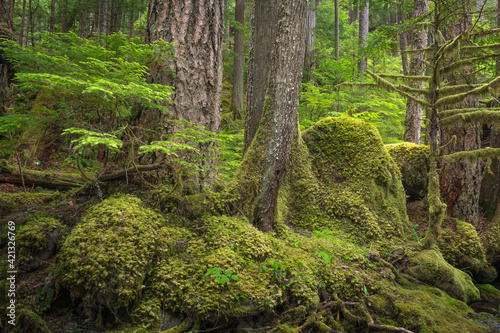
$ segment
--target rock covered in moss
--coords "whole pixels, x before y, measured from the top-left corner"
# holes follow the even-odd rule
[[[327,226],[331,229],[341,228],[354,234],[364,239],[368,238],[377,240],[401,236],[405,231],[404,226],[408,220],[405,204],[405,196],[400,174],[397,166],[389,155],[375,126],[354,118],[344,117],[322,119],[304,133],[303,138],[309,150],[312,166],[312,171],[317,182],[318,189],[315,195],[308,195],[307,205],[316,206],[322,217],[318,219],[321,223],[328,219],[332,221],[333,225]],[[311,227],[318,228],[318,224]],[[301,198],[292,198],[293,201]]]
[[[81,221],[72,231],[63,245],[59,255],[59,280],[65,288],[69,290],[73,298],[83,299],[87,307],[105,307],[114,311],[131,303],[140,297],[143,283],[150,268],[154,255],[156,234],[163,222],[162,218],[156,213],[144,207],[139,199],[133,196],[124,195],[110,198],[90,208]]]
[[[407,194],[411,200],[417,200],[425,197],[427,193],[428,182],[427,181],[427,175],[429,171],[429,158],[430,148],[426,145],[418,145],[413,143],[406,142],[402,143],[386,145],[387,150],[396,162],[402,175],[402,182]]]
[[[497,260],[500,255],[500,215],[497,218],[489,223],[484,231],[480,234],[482,245],[484,249],[486,257],[489,262],[493,262]]]
[[[466,303],[479,300],[480,296],[478,289],[474,285],[469,275],[455,268],[445,261],[441,253],[435,250],[425,250],[420,252],[417,256],[410,261],[410,266],[407,272],[415,278],[430,285],[445,291],[451,296]]]
[[[65,228],[60,221],[52,218],[46,217],[32,220],[20,227],[17,236],[17,240],[19,252],[18,261],[19,264],[26,264],[37,266],[40,262],[51,258],[55,251],[62,232]]]
[[[475,274],[478,273],[488,266],[481,243],[480,238],[474,226],[469,223],[457,220],[453,220],[452,223],[445,223],[442,229],[442,233],[438,243],[440,251],[447,262],[456,267],[462,269],[467,269]]]

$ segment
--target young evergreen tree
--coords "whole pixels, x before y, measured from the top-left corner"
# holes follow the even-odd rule
[[[497,125],[500,123],[500,108],[479,108],[465,102],[472,97],[492,94],[497,96],[500,92],[500,77],[495,77],[484,84],[449,82],[450,75],[468,69],[475,63],[497,57],[500,50],[500,44],[477,45],[485,36],[498,34],[499,29],[474,32],[473,25],[456,34],[452,39],[446,40],[441,31],[452,14],[462,18],[467,17],[467,8],[452,8],[447,1],[436,0],[432,27],[436,36],[435,42],[427,48],[409,51],[411,53],[423,53],[428,64],[429,76],[391,75],[379,75],[367,70],[368,74],[374,79],[375,83],[354,84],[345,82],[341,85],[374,85],[399,94],[421,105],[426,107],[426,132],[430,146],[430,171],[428,175],[429,227],[423,242],[425,247],[435,247],[442,222],[446,214],[446,204],[442,201],[440,191],[440,180],[444,172],[438,172],[441,164],[450,165],[457,162],[474,171],[480,159],[489,161],[493,158],[500,156],[500,148],[476,148],[472,150],[451,151],[446,148],[460,141],[468,141],[468,137],[458,138],[461,133],[467,135],[468,127],[480,122],[492,122]],[[453,178],[447,177],[451,183],[461,182],[460,173],[448,169]],[[406,82],[426,82],[425,88],[414,88]],[[459,130],[453,135],[446,134],[446,141],[442,133],[451,127]],[[473,204],[478,205],[479,197],[471,197],[470,201],[476,200]],[[424,95],[425,99],[417,98],[414,94]],[[444,197],[446,203],[451,199]]]

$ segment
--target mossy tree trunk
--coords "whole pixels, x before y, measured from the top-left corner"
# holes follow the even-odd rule
[[[412,142],[416,144],[420,144],[420,139],[423,110],[423,106],[408,98],[406,108],[406,114],[404,126],[404,141]],[[413,50],[423,49],[427,47],[427,29],[420,27],[416,27],[415,29],[411,29],[409,33],[410,34],[411,48]],[[425,68],[424,55],[423,53],[410,53],[409,75],[416,76],[424,75]],[[416,0],[414,4],[414,10],[412,16],[415,19],[427,13],[429,9],[429,0]],[[423,89],[425,86],[424,82],[421,82],[413,84],[413,88]],[[418,96],[417,98],[422,98],[422,96]]]
[[[297,128],[297,113],[304,61],[305,49],[305,43],[307,0],[278,0],[274,22],[277,26],[275,37],[273,43],[273,55],[262,114],[257,132],[246,153],[236,177],[237,183],[237,192],[241,195],[242,204],[254,225],[264,232],[271,232],[274,228],[278,194],[289,158],[295,132]],[[270,4],[267,0],[255,1],[255,31],[262,31],[257,22],[257,7]],[[256,33],[254,46],[258,44],[259,36],[269,39],[269,35],[260,35]],[[272,30],[274,26],[268,26],[265,30]],[[266,24],[270,22],[259,22]]]
[[[235,30],[234,43],[234,54],[235,52],[233,67],[233,85],[231,97],[231,110],[233,113],[233,119],[241,119],[241,113],[244,107],[244,66],[245,62],[244,41],[244,33],[243,29],[245,16],[245,0],[236,0],[235,11],[235,21],[241,25]]]
[[[13,29],[13,18],[14,0],[0,0],[0,38],[4,38],[11,39],[13,36],[12,27]],[[13,76],[13,70],[11,65],[9,61],[3,57],[3,55],[0,51],[0,116],[5,113],[5,103],[10,81]]]
[[[261,119],[272,60],[271,56],[276,38],[278,10],[278,5],[277,0],[260,1],[254,1],[252,13],[252,31],[250,55],[248,68],[247,97],[245,128],[244,151],[246,152],[254,138]]]
[[[464,160],[453,162],[441,162],[439,166],[441,170],[440,181],[440,187],[442,198],[447,205],[448,212],[451,216],[474,224],[478,224],[479,214],[479,200],[481,177],[481,164]],[[481,125],[478,121],[467,125],[459,124],[446,128],[441,128],[441,155],[447,155],[461,151],[473,151],[481,148]],[[458,20],[454,20],[451,26],[442,32],[446,40],[450,40],[463,33],[472,26],[471,4],[467,0],[463,0],[457,4],[455,8],[449,8],[457,13],[463,13]],[[445,79],[451,84],[465,84],[472,85],[478,83],[472,66],[468,66]],[[475,108],[479,106],[477,97],[469,96],[465,101],[459,104],[445,106],[440,110]]]
[[[175,57],[153,65],[150,69],[151,74],[149,79],[151,83],[167,85],[175,87],[175,92],[172,96],[173,103],[166,107],[171,111],[168,115],[160,116],[158,131],[171,133],[175,131],[175,126],[168,127],[168,121],[183,119],[212,132],[218,133],[220,129],[220,109],[222,78],[222,66],[223,0],[199,0],[173,1],[151,0],[149,4],[145,39],[147,43],[162,39],[175,45]],[[216,157],[213,148],[217,142],[199,144],[203,162],[198,182],[201,188],[209,188],[217,176],[215,165]]]

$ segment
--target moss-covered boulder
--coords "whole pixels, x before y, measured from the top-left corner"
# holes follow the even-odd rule
[[[72,231],[65,241],[59,255],[58,279],[64,288],[69,290],[73,299],[83,299],[86,309],[97,308],[107,308],[113,311],[129,305],[140,297],[144,281],[151,267],[155,251],[155,237],[164,220],[158,214],[144,207],[138,198],[131,196],[117,196],[108,199],[90,208],[80,222]]]
[[[388,153],[376,128],[371,124],[349,117],[324,118],[304,133],[303,139],[308,149],[309,163],[311,163],[311,171],[317,183],[310,186],[315,192],[303,191],[308,195],[304,198],[297,195],[291,196],[290,201],[304,200],[303,205],[308,206],[308,210],[317,213],[316,219],[300,220],[290,216],[292,221],[301,228],[318,229],[326,227],[330,229],[342,229],[364,239],[384,239],[400,236],[408,229],[404,227],[408,220],[405,205],[405,195],[398,168]],[[312,176],[304,177],[305,172],[290,171],[296,174],[295,179],[289,179],[292,188],[301,185],[301,181],[312,181]],[[300,167],[295,163],[291,169]]]
[[[51,258],[55,252],[58,242],[65,227],[58,220],[51,218],[45,217],[43,218],[35,219],[28,222],[20,227],[17,236],[17,242],[19,251],[18,260],[18,264],[29,264],[37,267],[39,262]]]
[[[452,220],[444,223],[443,226],[441,236],[438,244],[440,251],[447,262],[456,267],[462,269],[466,269],[475,274],[477,274],[488,266],[481,243],[480,238],[474,226],[469,223],[457,220]]]
[[[466,303],[476,301],[480,299],[480,295],[478,290],[474,285],[470,276],[463,272],[455,268],[445,261],[440,252],[435,250],[425,250],[420,252],[417,256],[410,261],[410,266],[408,269],[408,273],[415,278],[430,285],[445,291],[451,296]]]
[[[487,225],[486,230],[483,231],[480,236],[483,248],[487,259],[489,263],[498,262],[500,259],[500,215],[494,220]]]
[[[13,211],[20,210],[24,210],[31,207],[32,208],[41,205],[49,203],[54,200],[61,197],[61,194],[58,192],[47,192],[39,193],[23,192],[18,193],[0,193],[0,215],[6,216]]]
[[[406,142],[402,143],[385,145],[389,153],[395,160],[402,174],[402,183],[405,189],[407,196],[412,200],[420,199],[426,196],[428,184],[427,179],[427,175],[429,171],[429,158],[430,148],[426,145],[418,145],[413,143]]]

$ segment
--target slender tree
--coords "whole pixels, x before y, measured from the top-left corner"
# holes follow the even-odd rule
[[[234,52],[235,54],[233,66],[233,86],[231,98],[231,109],[234,119],[241,119],[241,113],[244,107],[244,68],[245,60],[244,43],[245,45],[243,26],[244,28],[245,10],[245,0],[236,0],[235,11],[235,20],[239,26],[235,29],[234,44]]]
[[[369,0],[365,0],[362,4],[360,8],[359,15],[359,57],[360,59],[358,63],[358,72],[362,73],[366,72],[367,68],[367,58],[365,49],[367,44],[369,25]]]
[[[167,120],[176,119],[183,119],[212,132],[218,133],[220,125],[220,107],[222,80],[222,41],[223,19],[223,0],[187,0],[183,2],[173,1],[151,0],[149,4],[147,21],[146,42],[151,42],[162,39],[175,45],[175,57],[151,66],[150,82],[175,87],[175,93],[172,97],[173,103],[167,106],[170,111],[160,122],[160,130],[171,132],[176,129],[172,127],[164,128],[167,124]],[[216,177],[215,162],[211,159],[212,149],[216,142],[200,143],[200,153],[205,157],[199,176],[199,184],[203,189],[211,186]]]
[[[335,15],[334,19],[335,23],[335,42],[334,46],[335,50],[335,60],[338,62],[340,58],[339,48],[340,42],[340,34],[339,15],[339,0],[333,0],[336,2],[334,3],[335,9]]]
[[[0,38],[5,39],[13,39],[13,22],[14,0],[0,0]],[[4,57],[3,52],[0,51],[0,116],[5,113],[5,104],[10,81],[13,75],[13,70],[11,65],[9,61]]]
[[[274,37],[272,62],[268,76],[267,90],[261,118],[257,132],[246,153],[236,177],[238,181],[236,192],[240,194],[243,208],[256,226],[261,230],[268,232],[274,230],[276,219],[276,210],[278,194],[288,160],[294,137],[294,133],[297,129],[297,113],[304,61],[307,0],[278,0],[275,4],[277,8],[266,8],[271,12],[275,13],[272,26],[267,26],[265,30],[277,27],[276,32],[271,35]],[[259,0],[254,3],[254,20],[256,24],[255,31],[262,31],[257,25],[257,7],[261,6],[260,10],[269,6],[269,1]],[[260,35],[256,33],[256,45],[260,38],[268,39],[268,35]],[[260,21],[263,25],[268,23]]]
[[[309,7],[307,11],[306,18],[307,23],[306,30],[306,42],[305,65],[305,81],[314,81],[312,73],[315,69],[315,42],[316,38],[315,34],[316,22],[316,0],[309,0]]]
[[[417,50],[426,48],[428,43],[426,25],[422,24],[422,20],[429,10],[429,0],[415,0],[414,5],[414,9],[411,17],[416,20],[417,24],[410,30],[411,50]],[[412,99],[407,99],[405,123],[404,124],[404,141],[412,142],[418,144],[420,143],[420,138],[423,112],[423,108],[421,104],[417,103]],[[425,65],[423,52],[410,53],[409,76],[420,76],[424,75]],[[424,89],[424,82],[413,82],[412,87],[419,89]],[[417,98],[423,99],[423,95],[417,95]]]

